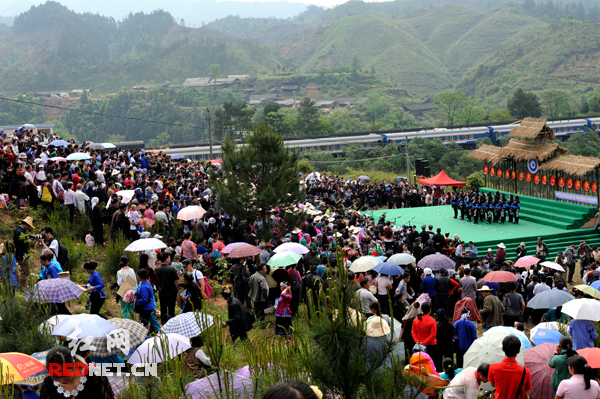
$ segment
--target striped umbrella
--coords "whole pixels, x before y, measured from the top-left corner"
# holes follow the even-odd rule
[[[453,269],[455,266],[455,262],[448,257],[438,252],[437,253],[423,257],[418,263],[418,266],[422,268],[422,269],[429,268],[433,271],[444,269]]]
[[[180,314],[168,320],[163,326],[162,331],[167,334],[174,333],[190,338],[197,336],[205,329],[213,324],[213,316],[201,313],[191,312]]]
[[[252,257],[258,255],[263,251],[261,249],[255,246],[246,243],[242,243],[231,250],[227,258],[241,258]]]
[[[531,376],[532,389],[529,393],[532,399],[553,399],[554,395],[552,387],[552,377],[554,369],[550,368],[549,365],[550,358],[555,354],[556,348],[556,344],[544,343],[524,352],[525,367],[530,370]]]
[[[108,334],[102,337],[95,337],[91,344],[95,349],[91,351],[91,355],[99,357],[105,357],[122,352],[125,356],[129,352],[126,348],[112,344],[110,351],[108,348],[108,340],[110,335],[114,338],[120,333],[124,333],[130,349],[138,346],[146,340],[148,331],[142,324],[130,319],[118,318],[113,318],[108,321],[114,326],[116,331],[112,334]]]
[[[35,302],[46,303],[63,303],[69,300],[78,298],[84,291],[79,285],[68,279],[57,278],[55,279],[49,279],[40,281],[29,291],[24,294],[24,296],[27,300],[31,300]]]
[[[45,364],[30,356],[22,353],[12,352],[0,353],[0,373],[1,377],[0,384],[5,384],[21,382],[29,377],[46,370]]]
[[[483,277],[483,281],[491,282],[504,283],[513,282],[518,280],[518,277],[514,274],[509,272],[503,271],[495,271],[488,273]]]
[[[236,242],[226,245],[221,251],[221,253],[225,253],[226,254],[230,253],[235,247],[243,244],[247,244],[244,242]]]

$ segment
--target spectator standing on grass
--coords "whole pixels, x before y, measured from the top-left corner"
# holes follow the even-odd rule
[[[170,265],[170,258],[168,253],[161,253],[156,263],[161,263],[155,269],[156,275],[158,280],[157,283],[159,294],[161,310],[161,321],[163,325],[171,318],[175,316],[175,306],[177,298],[177,294],[179,289],[179,277],[174,267]]]
[[[505,357],[501,362],[490,365],[488,376],[489,382],[496,388],[495,395],[495,399],[526,399],[532,388],[531,383],[531,376],[530,371],[518,364],[516,358],[521,350],[521,342],[515,335],[507,335],[502,342],[502,347]]]
[[[496,326],[500,326],[504,325],[503,316],[505,309],[500,300],[495,296],[491,294],[491,289],[487,285],[483,285],[483,287],[478,290],[484,298],[483,303],[483,307],[480,313],[482,318],[482,325],[484,333],[491,328]]]

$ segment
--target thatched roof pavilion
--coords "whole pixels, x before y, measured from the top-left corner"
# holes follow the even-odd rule
[[[539,142],[511,139],[507,146],[500,148],[499,155],[512,159],[516,162],[525,162],[531,159],[536,159],[540,162],[543,162],[554,155],[566,153],[568,150],[559,146],[559,144],[553,143],[541,143]]]
[[[481,145],[480,147],[473,151],[469,153],[469,156],[475,159],[486,162],[487,164],[496,165],[501,163],[506,160],[506,157],[501,155],[500,152],[502,148],[497,146],[489,145]]]
[[[520,123],[520,125],[512,130],[509,134],[512,137],[518,137],[526,139],[542,140],[546,139],[553,140],[555,139],[555,134],[553,130],[546,125],[546,119],[528,118],[524,118]]]
[[[600,169],[600,159],[598,158],[570,155],[562,156],[556,157],[545,163],[540,165],[539,169],[542,170],[561,171],[568,174],[579,176],[583,176],[588,173]]]

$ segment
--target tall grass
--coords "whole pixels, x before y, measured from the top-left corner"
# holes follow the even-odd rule
[[[120,270],[119,263],[121,256],[128,255],[130,261],[129,266],[136,271],[139,263],[139,258],[131,253],[127,253],[123,250],[131,243],[127,240],[121,232],[116,237],[108,242],[105,252],[105,259],[104,268],[106,272],[113,276]]]

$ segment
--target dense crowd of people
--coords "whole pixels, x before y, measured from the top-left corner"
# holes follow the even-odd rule
[[[344,277],[355,291],[357,309],[366,319],[368,336],[388,335],[394,318],[403,326],[396,338],[404,342],[407,362],[412,363],[414,356],[428,373],[451,381],[443,397],[476,399],[480,384],[489,381],[496,389],[496,399],[526,398],[531,389],[531,373],[514,360],[523,349],[520,339],[509,334],[501,344],[506,358],[501,363],[464,367],[464,357],[482,329],[484,333],[495,327],[512,327],[519,332],[543,322],[568,323],[569,338],[561,339],[550,366],[556,369],[552,384],[558,398],[598,398],[598,384],[594,382],[585,359],[574,352],[593,346],[598,336],[592,321],[571,319],[559,307],[528,306],[547,291],[566,291],[579,298],[590,297],[572,285],[577,262],[584,284],[591,285],[599,279],[600,251],[582,241],[576,249],[574,243],[553,257],[540,236],[535,250],[520,244],[514,255],[508,254],[503,242],[481,253],[472,242],[433,226],[397,225],[384,214],[377,220],[364,213],[366,209],[412,207],[447,203],[453,207],[455,216],[476,223],[519,223],[519,197],[465,191],[445,193],[439,188],[419,189],[401,181],[389,184],[322,176],[301,181],[307,199],[288,212],[305,213],[306,221],[284,232],[281,221],[286,211],[273,207],[268,220],[274,234],[270,240],[260,240],[258,226],[244,226],[217,206],[209,182],[208,169],[219,170],[212,162],[177,159],[144,150],[98,149],[91,143],[56,143],[57,138],[23,129],[16,136],[4,140],[0,154],[3,190],[10,195],[1,202],[13,202],[23,207],[68,208],[70,220],[90,217],[92,228],[84,239],[87,246],[105,246],[104,226],[110,226],[111,239],[121,234],[132,242],[156,237],[167,244],[165,249],[140,251],[137,271],[129,267],[130,259],[123,255],[113,287],[106,286],[95,262],[86,262],[89,312],[99,315],[112,290],[133,279],[132,294],[114,298],[121,303],[122,318],[138,319],[152,331],[159,330],[178,312],[184,313],[202,310],[212,290],[208,278],[218,276],[226,259],[226,285],[221,292],[228,309],[228,318],[221,326],[229,329],[232,340],[248,340],[248,332],[272,313],[275,317],[275,333],[285,337],[293,334],[292,321],[299,314],[302,304],[318,304],[319,291],[339,285]],[[11,245],[15,260],[5,272],[12,286],[24,285],[30,273],[28,240],[33,240],[42,265],[39,280],[58,278],[69,257],[49,226],[41,230],[30,216],[18,222]],[[355,263],[366,257],[387,260],[400,253],[414,257],[414,261],[402,264],[403,273],[388,275],[369,270],[353,271]],[[292,242],[303,248],[299,259],[281,267],[270,267],[275,248]],[[265,393],[265,398],[282,397],[279,392],[294,390],[296,397],[313,398],[316,390],[284,383]],[[182,221],[182,237],[175,237],[175,222],[183,208],[196,205],[205,211],[199,218]],[[259,249],[254,256],[226,257],[225,247],[240,242]],[[420,267],[422,259],[438,255],[450,260],[450,267]],[[485,278],[495,272],[507,272],[510,282],[492,282]],[[527,267],[518,267],[517,260],[532,254],[540,261]],[[49,305],[56,314],[71,314],[63,302]],[[548,259],[565,266],[565,272],[539,264]],[[46,397],[60,397],[47,392],[62,381],[47,382]],[[163,236],[149,233],[160,225]],[[72,387],[70,380],[62,385]]]

